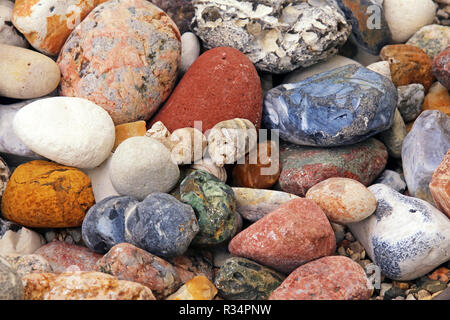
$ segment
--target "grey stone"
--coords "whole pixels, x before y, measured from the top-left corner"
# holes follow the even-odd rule
[[[402,145],[403,141],[407,134],[406,126],[404,121],[400,113],[396,107],[395,111],[393,125],[387,130],[380,133],[378,137],[384,143],[387,148],[388,152],[390,156],[397,159],[401,158]]]
[[[374,183],[375,184],[384,184],[390,187],[396,191],[400,193],[403,193],[406,189],[406,182],[405,182],[403,177],[398,173],[394,171],[390,170],[385,170],[380,176]]]
[[[422,111],[422,107],[425,97],[425,87],[421,84],[412,84],[405,86],[400,86],[397,88],[398,92],[398,103],[397,107],[401,114],[405,122],[410,122],[414,120],[419,116]]]

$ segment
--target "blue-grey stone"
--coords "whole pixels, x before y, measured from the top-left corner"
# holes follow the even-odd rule
[[[400,174],[394,171],[390,170],[385,170],[378,178],[374,183],[375,184],[384,184],[390,187],[400,193],[403,193],[406,189],[406,183]]]
[[[148,196],[133,208],[127,211],[125,215],[125,237],[126,241],[155,255],[168,258],[181,255],[186,252],[191,242],[198,232],[199,228],[194,210],[190,206],[179,201],[171,195],[163,193],[153,193]]]
[[[385,77],[364,67],[353,65],[346,66],[313,76],[297,83],[281,85],[269,91],[264,99],[263,118],[263,124],[267,129],[280,129],[280,138],[298,145],[319,146],[337,146],[354,144],[363,141],[376,134],[390,128],[393,124],[395,110],[397,103],[397,90],[393,83]]]
[[[402,159],[404,174],[408,189],[410,195],[427,201],[434,204],[429,188],[433,173],[442,161],[450,147],[450,117],[438,110],[426,110],[417,118],[411,130],[404,140],[402,148]]]
[[[86,246],[92,250],[99,253],[105,253],[111,249],[114,245],[125,242],[125,212],[133,209],[139,202],[131,196],[112,196],[106,198],[99,202],[89,209],[84,219],[82,226],[82,237]]]
[[[415,120],[419,116],[422,111],[422,106],[425,99],[425,87],[421,84],[410,84],[405,86],[400,86],[397,88],[398,92],[398,109],[402,116],[405,122],[410,122]]]
[[[405,196],[384,184],[376,184],[368,188],[374,194],[377,200],[377,208],[374,214],[362,221],[347,225],[352,233],[364,247],[367,253],[374,263],[380,267],[382,273],[391,279],[405,281],[418,278],[426,274],[440,265],[450,259],[450,221],[444,214],[427,202],[416,198]]]

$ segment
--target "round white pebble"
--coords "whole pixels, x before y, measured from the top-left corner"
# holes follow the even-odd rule
[[[196,60],[199,56],[200,52],[200,44],[199,40],[196,35],[190,32],[186,32],[181,36],[182,50],[180,70],[182,74],[186,73],[189,68]]]

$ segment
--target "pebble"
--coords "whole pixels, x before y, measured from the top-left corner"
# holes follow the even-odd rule
[[[115,140],[115,128],[110,116],[102,108],[86,99],[66,97],[52,97],[35,101],[25,106],[18,111],[13,120],[13,129],[18,138],[29,148],[40,155],[61,164],[81,168],[93,168],[101,164],[109,156]]]
[[[116,125],[139,120],[148,120],[169,95],[176,82],[181,55],[181,36],[175,24],[166,14],[146,0],[115,0],[107,2],[96,8],[74,29],[62,48],[57,61],[60,69],[62,78],[60,91],[61,95],[88,99],[102,107],[108,112]]]
[[[171,153],[172,161],[180,165],[188,165],[194,163],[198,160],[202,159],[206,151],[207,144],[207,140],[201,131],[195,128],[179,128],[172,132],[169,139],[169,143],[171,144]]]
[[[213,256],[210,251],[204,250],[188,249],[184,254],[171,258],[168,260],[175,268],[177,272],[181,279],[181,283],[185,283],[194,278],[198,276],[204,276],[212,282],[214,278],[213,263]]]
[[[425,51],[430,58],[433,59],[440,53],[445,50],[449,43],[450,35],[450,27],[433,24],[422,27],[419,31],[418,31],[408,40],[406,44],[416,46],[420,48]]]
[[[445,215],[425,201],[415,198],[404,196],[387,186],[382,184],[373,185],[368,189],[376,196],[378,204],[376,212],[371,216],[363,221],[346,225],[364,247],[371,260],[381,268],[381,272],[391,279],[405,281],[415,279],[432,270],[449,259],[450,255],[450,222]]]
[[[363,141],[374,135],[391,127],[394,117],[395,106],[397,105],[397,91],[392,82],[377,73],[356,65],[349,65],[308,78],[301,82],[279,86],[269,91],[264,100],[263,121],[266,128],[280,130],[280,139],[301,145],[318,146],[337,146],[353,144]]]
[[[387,169],[380,175],[374,183],[375,184],[383,184],[388,186],[396,191],[403,194],[407,187],[403,177],[399,173],[392,170]]]
[[[182,51],[181,56],[180,73],[185,74],[190,67],[198,58],[200,54],[201,45],[199,40],[196,35],[191,32],[185,32],[181,37]]]
[[[187,249],[199,231],[199,223],[192,208],[168,194],[156,192],[148,196],[141,202],[125,211],[125,240],[130,243],[151,253],[161,257],[172,257],[183,254]]]
[[[342,177],[356,180],[367,186],[371,184],[385,168],[387,162],[388,154],[384,145],[376,139],[371,138],[361,143],[349,146],[334,148],[322,148],[304,147],[286,143],[280,144],[280,159],[282,170],[279,180],[280,190],[300,196],[304,196],[308,190],[316,184],[329,178],[336,177]]]
[[[197,161],[192,165],[191,165],[190,169],[197,170],[202,170],[207,172],[211,174],[217,178],[221,181],[225,183],[226,182],[228,177],[226,169],[223,167],[218,167],[209,156],[204,156],[201,160]]]
[[[199,232],[192,243],[199,246],[208,246],[217,245],[230,239],[236,227],[236,199],[233,190],[227,185],[219,180],[214,176],[204,171],[198,170],[185,177],[180,186],[181,201],[190,205],[194,210],[197,217],[199,228]]]
[[[139,136],[145,136],[147,131],[146,128],[146,122],[144,121],[135,121],[137,122],[126,123],[115,126],[115,142],[112,151],[113,153],[121,143],[127,139],[132,137]]]
[[[408,186],[408,191],[410,195],[427,201],[434,204],[429,188],[430,181],[434,172],[444,158],[450,146],[450,117],[439,111],[424,111],[416,120],[411,130],[403,142],[402,153],[403,169],[406,182]]]
[[[60,81],[60,72],[58,66],[53,60],[46,56],[37,52],[27,49],[19,47],[0,44],[0,96],[19,99],[28,99],[42,97],[52,92],[58,85]]]
[[[4,44],[13,46],[27,48],[28,44],[24,37],[15,27],[12,23],[11,19],[14,6],[14,1],[6,0],[0,0],[0,44]]]
[[[151,290],[147,287],[137,283],[123,280],[119,280],[113,276],[98,272],[72,272],[68,273],[57,274],[49,273],[32,273],[24,276],[22,279],[25,289],[25,300],[155,300]]]
[[[237,50],[232,48],[221,47],[207,51],[200,56],[190,68],[178,84],[168,100],[150,122],[150,126],[161,120],[170,132],[180,128],[195,127],[195,121],[201,121],[201,131],[204,132],[222,121],[237,118],[249,119],[259,130],[261,120],[262,108],[262,90],[259,76],[254,66],[246,56]]]
[[[82,231],[80,227],[75,227],[77,228],[67,228],[49,229],[49,231],[45,231],[44,235],[45,239],[48,243],[54,241],[62,241],[66,242],[70,244],[74,244],[84,246],[86,246],[82,238]]]
[[[197,276],[187,282],[177,291],[173,294],[169,296],[166,300],[211,300],[214,298],[218,291],[214,285],[209,279],[204,276]]]
[[[377,137],[383,142],[387,149],[389,155],[393,158],[399,159],[401,158],[402,146],[404,140],[407,134],[407,131],[405,123],[397,107],[395,110],[394,119],[393,123],[391,127],[385,131],[381,132]]]
[[[41,256],[36,254],[26,254],[22,255],[16,254],[9,254],[0,256],[0,260],[5,259],[17,273],[21,278],[26,275],[32,273],[52,273],[53,269],[47,260]]]
[[[77,169],[39,160],[35,160],[19,166],[13,173],[2,198],[1,211],[5,218],[26,227],[48,228],[71,227],[81,226],[86,212],[94,203],[94,197],[89,179],[84,173]]]
[[[133,196],[139,200],[143,200],[149,195],[155,192],[169,192],[177,183],[180,173],[177,165],[171,161],[171,152],[161,143],[154,139],[147,137],[132,137],[121,143],[114,153],[111,160],[109,171],[111,181],[114,188],[119,194],[124,195]]]
[[[10,170],[6,162],[0,157],[0,201],[5,190],[11,174]]]
[[[22,284],[21,279],[17,272],[13,270],[10,264],[4,259],[0,257],[0,300],[24,300],[24,288]]]
[[[334,233],[324,212],[311,200],[299,198],[285,203],[280,206],[269,214],[254,223],[235,236],[229,244],[229,250],[232,255],[250,259],[263,265],[285,273],[289,273],[304,263],[334,253],[336,245]]]
[[[406,86],[400,86],[397,88],[398,92],[398,102],[397,107],[405,123],[406,122],[410,122],[415,120],[419,116],[422,111],[422,106],[425,99],[425,87],[421,84],[410,84]]]
[[[282,274],[245,258],[233,257],[226,260],[218,272],[214,282],[220,296],[228,300],[266,300],[275,289],[279,287],[286,277]]]
[[[390,30],[392,34],[393,41],[397,43],[405,42],[419,30],[424,26],[432,24],[435,17],[437,6],[432,0],[384,0],[384,13]]]
[[[103,256],[89,250],[88,248],[81,246],[66,243],[66,242],[55,241],[44,245],[34,252],[34,254],[39,255],[46,259],[50,264],[55,273],[64,273],[69,267],[79,271],[92,271],[96,270],[96,262]]]
[[[384,295],[384,300],[398,300],[395,298],[401,297],[405,298],[406,296],[405,292],[403,289],[396,287],[392,287],[392,288],[386,291]]]
[[[417,294],[418,301],[419,300],[431,300],[431,295],[428,291],[424,290],[420,290]]]
[[[438,110],[450,116],[450,95],[448,90],[439,82],[435,82],[430,89],[428,93],[425,98],[422,108],[424,110]]]
[[[191,22],[194,15],[194,9],[193,4],[191,0],[148,0],[152,3],[165,12],[175,22],[179,29],[182,34],[190,30]]]
[[[163,299],[177,290],[181,285],[180,277],[174,267],[166,261],[154,255],[127,243],[120,243],[111,248],[97,263],[97,271],[113,275],[120,280],[126,280],[142,284],[151,289],[157,299]]]
[[[389,63],[385,61],[378,61],[367,66],[366,68],[370,70],[378,73],[384,76],[390,80],[392,81],[392,77]]]
[[[38,233],[24,227],[15,232],[11,230],[6,231],[3,236],[0,237],[0,254],[4,255],[7,254],[32,254],[45,243],[44,237]]]
[[[429,185],[429,189],[434,201],[434,202],[439,210],[444,213],[450,218],[450,150],[449,150],[438,167],[436,169],[433,174],[432,178]]]
[[[317,184],[308,190],[305,197],[315,202],[324,212],[330,221],[343,224],[361,221],[376,211],[377,203],[375,196],[362,184],[358,181],[346,178],[330,178]]]
[[[439,82],[448,90],[450,90],[450,45],[449,47],[443,51],[434,59],[433,66],[433,73],[436,77]]]
[[[112,157],[112,152],[111,155],[99,166],[92,169],[81,169],[90,179],[92,188],[96,203],[97,203],[108,197],[113,196],[119,196],[119,194],[114,187],[111,181],[110,174],[110,169]]]
[[[105,253],[114,246],[125,241],[125,213],[133,209],[140,202],[133,198],[128,196],[112,196],[106,198],[99,202],[98,202],[88,210],[82,224],[82,237],[86,246],[93,251],[99,253]]]
[[[450,271],[449,269],[445,267],[440,267],[442,268],[437,269],[431,274],[428,277],[432,280],[440,280],[441,282],[448,283],[450,279]]]
[[[269,300],[368,300],[373,292],[373,288],[362,267],[348,258],[335,256],[324,257],[301,266],[292,272],[276,290],[270,295]]]

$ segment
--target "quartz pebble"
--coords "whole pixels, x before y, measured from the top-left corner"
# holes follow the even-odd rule
[[[92,189],[95,199],[96,203],[97,203],[108,197],[113,196],[119,196],[119,194],[114,187],[111,181],[110,174],[109,172],[112,158],[112,153],[100,166],[90,169],[82,169],[83,172],[89,177],[91,181]]]

